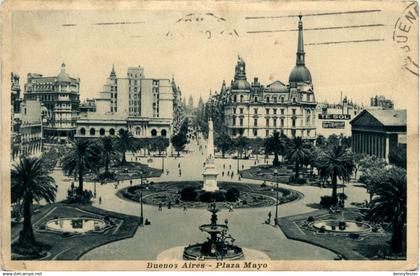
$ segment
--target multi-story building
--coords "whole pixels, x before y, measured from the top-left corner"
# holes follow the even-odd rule
[[[391,99],[387,99],[383,96],[374,96],[376,97],[372,97],[370,101],[370,106],[374,108],[374,107],[385,110],[390,109],[394,109],[394,104]]]
[[[146,78],[144,75],[144,69],[140,67],[129,67],[126,78],[115,78],[116,85],[111,93],[106,93],[102,92],[100,98],[96,100],[96,112],[90,113],[80,117],[77,123],[77,137],[97,137],[109,135],[117,135],[119,131],[126,129],[130,130],[135,137],[139,137],[170,136],[172,132],[174,93],[179,93],[173,90],[173,85],[169,79],[162,79]],[[116,76],[113,69],[110,76]],[[106,81],[109,83],[110,78]]]
[[[20,102],[21,104],[20,92],[21,90],[19,80],[20,79],[19,75],[12,73],[11,74],[11,138],[12,146],[17,144],[19,139],[20,139],[18,132],[19,124],[20,123],[17,119],[15,115],[16,114],[20,112]],[[12,151],[13,151],[13,147],[12,147]]]
[[[322,135],[327,137],[333,134],[338,135],[347,136],[351,136],[351,128],[350,121],[355,117],[363,110],[363,106],[356,104],[344,97],[340,102],[336,104],[326,103],[318,103],[316,109],[315,124],[317,127],[317,135]]]
[[[91,112],[95,112],[96,110],[96,104],[95,99],[91,99],[87,98],[87,99],[80,103],[79,108],[79,116],[84,116],[84,114]]]
[[[311,75],[305,64],[305,56],[303,38],[303,25],[300,15],[298,27],[298,44],[296,56],[296,64],[289,76],[289,83],[287,85],[280,81],[276,81],[266,86],[259,83],[258,78],[254,78],[253,82],[249,83],[246,76],[245,63],[242,58],[239,57],[235,70],[234,78],[231,83],[230,87],[226,87],[225,82],[222,86],[221,95],[226,95],[227,102],[224,109],[225,123],[229,135],[233,137],[241,135],[251,138],[260,137],[266,137],[270,135],[275,131],[279,131],[289,137],[299,136],[308,139],[314,139],[316,135],[315,116],[315,110],[316,104]]]
[[[117,112],[117,76],[115,72],[114,65],[113,66],[109,77],[107,78],[106,83],[103,87],[103,91],[101,92],[100,93],[100,98],[106,99],[110,99],[110,106],[111,112]]]
[[[38,74],[29,73],[27,77],[27,82],[25,86],[24,100],[39,100],[46,108],[46,124],[44,127],[44,137],[50,142],[63,142],[67,139],[74,136],[76,129],[76,122],[78,117],[79,107],[79,91],[80,79],[71,77],[65,72],[65,66],[64,62],[61,66],[61,72],[56,76],[48,77]]]

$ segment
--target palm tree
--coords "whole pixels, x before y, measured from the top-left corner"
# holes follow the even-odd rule
[[[83,193],[83,178],[86,173],[90,171],[96,171],[99,163],[101,154],[100,149],[97,144],[90,140],[82,139],[84,140],[79,139],[71,142],[71,146],[65,155],[62,160],[62,167],[65,174],[69,176],[72,175],[76,176],[77,174],[79,184],[77,192],[79,195]]]
[[[340,145],[334,145],[331,149],[327,149],[320,154],[319,166],[321,173],[321,175],[326,176],[331,178],[332,188],[332,194],[333,202],[338,203],[337,192],[337,178],[341,179],[345,181],[349,181],[351,177],[354,166],[355,168],[353,156],[350,150],[345,148]]]
[[[295,178],[298,179],[299,177],[299,169],[302,164],[307,160],[310,155],[310,151],[308,143],[305,141],[300,137],[294,137],[293,139],[288,142],[286,152],[287,157],[285,158],[290,162],[291,162],[295,164]]]
[[[276,167],[280,165],[279,158],[279,154],[283,156],[285,149],[286,149],[287,139],[284,135],[280,135],[280,133],[276,131],[275,131],[271,137],[266,138],[264,145],[265,147],[265,151],[268,153],[274,153],[273,167],[274,166]]]
[[[127,130],[122,130],[119,135],[118,137],[117,144],[117,149],[121,152],[122,156],[122,162],[121,160],[122,165],[127,163],[126,158],[126,153],[127,151],[131,151],[133,152],[137,151],[137,145],[136,140],[133,136],[132,133]]]
[[[108,173],[109,171],[109,165],[111,161],[115,156],[116,152],[115,144],[114,143],[114,139],[108,136],[104,136],[106,137],[101,137],[99,141],[99,145],[101,149],[104,158],[105,166],[105,173]]]
[[[366,217],[372,221],[380,223],[383,222],[390,222],[390,226],[392,226],[392,231],[391,248],[392,252],[398,253],[402,251],[404,231],[404,224],[406,223],[407,199],[407,178],[406,169],[394,167],[393,168],[386,170],[384,174],[380,177],[383,181],[381,185],[376,189],[375,193],[376,195],[371,203],[371,208]]]
[[[19,243],[22,245],[35,245],[35,240],[31,220],[31,212],[33,200],[37,201],[44,200],[49,203],[54,203],[57,190],[54,179],[48,175],[48,172],[43,165],[43,162],[38,158],[34,158],[26,157],[13,166],[11,173],[11,184],[12,202],[18,202],[23,200],[23,215],[24,219],[23,224],[23,228],[20,233],[19,238]]]

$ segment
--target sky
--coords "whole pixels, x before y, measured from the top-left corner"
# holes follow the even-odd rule
[[[408,53],[403,52],[393,38],[396,22],[403,13],[408,2],[333,2],[269,2],[240,4],[236,2],[224,3],[208,2],[204,4],[193,3],[159,6],[152,4],[127,8],[116,6],[109,10],[84,10],[62,11],[58,10],[12,11],[12,55],[11,70],[21,76],[22,89],[28,72],[51,76],[59,74],[61,62],[65,62],[67,72],[72,76],[80,78],[81,99],[98,97],[113,65],[119,77],[125,77],[129,66],[143,66],[147,78],[174,78],[184,97],[192,95],[196,103],[201,95],[205,100],[211,91],[220,90],[223,79],[230,85],[238,55],[245,60],[248,80],[258,77],[260,82],[266,85],[276,80],[287,83],[289,74],[295,64],[297,41],[298,14],[302,13],[306,59],[306,65],[311,72],[316,99],[320,101],[338,102],[341,93],[356,102],[367,105],[371,96],[382,95],[393,100],[398,108],[405,108],[409,93],[417,93],[417,77],[403,68],[407,54],[418,63],[418,55],[412,50]],[[418,48],[417,42],[410,38],[411,48]]]

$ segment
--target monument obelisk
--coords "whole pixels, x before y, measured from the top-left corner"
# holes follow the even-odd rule
[[[213,192],[218,190],[217,181],[217,177],[218,173],[215,166],[214,161],[214,148],[213,127],[213,123],[211,119],[210,119],[208,123],[208,136],[207,153],[204,171],[203,174],[203,187],[202,189],[207,192]]]

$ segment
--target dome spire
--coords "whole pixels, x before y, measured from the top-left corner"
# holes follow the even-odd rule
[[[296,65],[305,65],[305,55],[304,48],[303,35],[303,31],[302,14],[299,14],[298,33],[298,43],[297,50]]]
[[[112,70],[110,74],[111,79],[112,78],[116,78],[116,72],[115,74],[114,63],[112,66]]]

